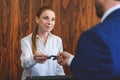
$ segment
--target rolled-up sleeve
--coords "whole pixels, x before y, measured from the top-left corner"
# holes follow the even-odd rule
[[[32,55],[31,47],[28,45],[27,44],[22,38],[21,43],[21,49],[22,53],[21,54],[21,59],[20,57],[21,61],[21,65],[24,69],[28,69],[34,66],[36,63],[33,58],[33,53]]]

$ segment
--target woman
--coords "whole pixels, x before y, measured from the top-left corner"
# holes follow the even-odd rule
[[[21,48],[22,52],[21,57],[21,64],[24,70],[22,76],[22,80],[26,79],[26,76],[46,76],[61,75],[65,75],[64,72],[63,67],[58,64],[56,60],[54,60],[48,56],[53,56],[53,57],[57,55],[58,53],[63,51],[62,42],[61,38],[51,33],[52,29],[53,30],[55,23],[55,14],[53,10],[50,9],[52,8],[45,6],[47,7],[44,7],[40,8],[38,12],[37,11],[36,20],[37,25],[36,28],[33,33],[29,34],[29,35],[21,39]]]

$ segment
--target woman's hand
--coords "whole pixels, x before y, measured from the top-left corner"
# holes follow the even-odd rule
[[[48,59],[48,55],[46,55],[40,52],[41,53],[36,53],[34,56],[34,60],[39,63],[43,63]]]

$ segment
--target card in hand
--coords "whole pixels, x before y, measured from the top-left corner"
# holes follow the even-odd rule
[[[49,59],[53,57],[53,61],[54,60],[58,57],[55,55],[51,55],[47,58]]]

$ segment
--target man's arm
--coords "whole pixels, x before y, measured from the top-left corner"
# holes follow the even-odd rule
[[[77,80],[104,80],[102,79],[106,80],[110,80],[110,76],[112,73],[112,68],[111,66],[112,62],[109,50],[109,47],[106,40],[105,41],[106,36],[104,35],[105,34],[96,30],[92,31],[91,31],[83,34],[78,41],[78,43],[75,56],[73,59],[70,68],[71,66],[72,73],[76,79]]]

